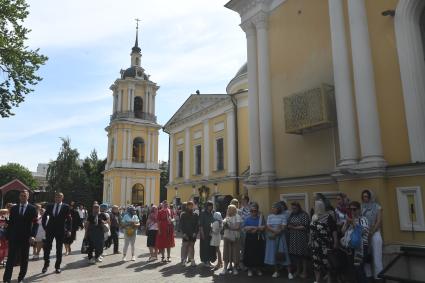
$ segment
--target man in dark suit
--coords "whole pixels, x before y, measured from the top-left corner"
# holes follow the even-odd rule
[[[10,211],[10,217],[8,223],[6,235],[9,242],[7,263],[3,277],[3,282],[11,282],[12,273],[17,257],[20,259],[20,272],[18,276],[18,282],[22,282],[26,274],[28,265],[28,261],[30,245],[34,242],[38,227],[37,220],[37,215],[36,208],[32,205],[28,203],[29,192],[26,190],[20,192],[19,199],[20,200],[19,204],[12,207]]]
[[[62,252],[63,242],[65,235],[70,236],[72,227],[72,222],[70,209],[68,205],[63,202],[64,195],[61,193],[55,193],[55,203],[47,205],[45,212],[42,218],[42,225],[46,232],[46,239],[44,243],[44,265],[41,273],[46,273],[50,263],[50,251],[51,253],[53,239],[57,240],[56,241],[56,256],[55,269],[56,273],[61,273],[61,269],[60,267],[62,259]]]

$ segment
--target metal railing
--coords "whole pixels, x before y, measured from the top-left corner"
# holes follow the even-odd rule
[[[126,111],[124,112],[116,112],[110,117],[110,121],[112,121],[116,119],[123,119],[128,118],[139,119],[149,121],[156,123],[157,121],[157,117],[154,115],[150,113],[139,111],[134,111],[136,112],[130,111]]]

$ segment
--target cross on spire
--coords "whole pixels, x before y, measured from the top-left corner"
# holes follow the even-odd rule
[[[141,51],[141,50],[138,45],[138,32],[139,22],[142,21],[138,18],[135,19],[136,23],[136,38],[134,47],[132,48],[132,52],[140,53]]]

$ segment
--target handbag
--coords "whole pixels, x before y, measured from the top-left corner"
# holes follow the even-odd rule
[[[279,251],[280,241],[281,243],[281,237],[283,236],[279,236],[277,239],[277,243],[276,254],[275,256],[276,262],[285,262],[286,260],[286,255],[283,251]]]
[[[81,247],[81,252],[82,254],[86,254],[88,253],[89,243],[87,239],[83,239]]]

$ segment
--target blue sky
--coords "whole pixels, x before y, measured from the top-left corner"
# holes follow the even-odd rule
[[[223,7],[227,0],[156,0],[152,1],[140,0],[98,0],[84,1],[30,0],[30,14],[25,25],[32,29],[28,43],[33,48],[41,48],[41,53],[48,56],[49,60],[38,72],[44,79],[18,108],[14,108],[15,116],[0,120],[0,165],[9,162],[18,162],[34,172],[38,163],[45,163],[56,158],[61,143],[59,137],[69,137],[73,147],[78,149],[82,158],[87,156],[94,147],[101,158],[106,157],[107,138],[104,128],[108,125],[112,107],[112,96],[109,87],[119,76],[119,71],[128,67],[130,63],[129,54],[135,38],[135,18],[142,19],[139,40],[142,51],[142,67],[160,87],[156,103],[158,122],[163,126],[190,94],[198,89],[203,93],[224,93],[226,85],[246,60],[245,35],[239,27],[240,20],[239,15]],[[161,131],[159,146],[159,160],[168,160],[168,136]]]

